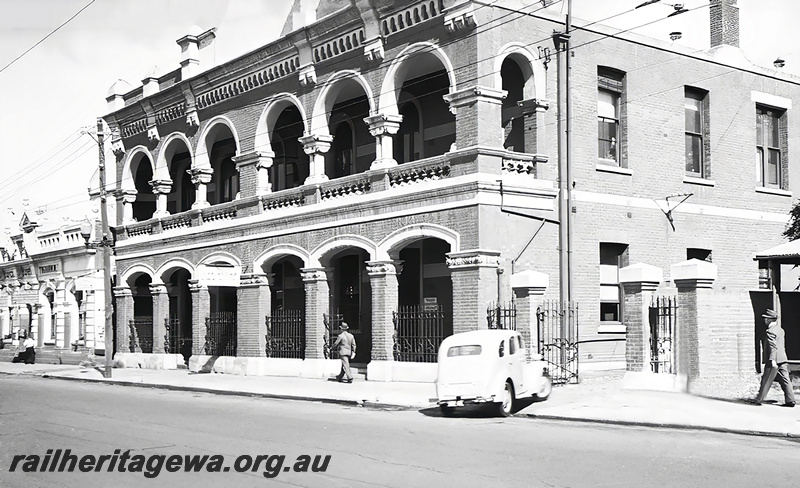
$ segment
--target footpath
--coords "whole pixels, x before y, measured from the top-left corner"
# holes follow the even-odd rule
[[[755,396],[756,384],[739,398],[709,398],[680,393],[627,389],[623,388],[623,371],[582,373],[580,383],[554,387],[551,397],[545,402],[525,402],[515,416],[542,419],[670,428],[704,430],[753,435],[800,438],[800,407],[788,408],[782,406],[783,396],[776,382],[762,407],[747,402]],[[0,363],[0,375],[31,375],[64,380],[96,382],[141,387],[295,400],[313,401],[386,408],[424,409],[435,408],[435,385],[430,383],[379,382],[356,379],[351,385],[323,379],[190,373],[187,369],[157,370],[126,368],[114,368],[110,379],[102,378],[102,368],[84,368],[66,365]]]

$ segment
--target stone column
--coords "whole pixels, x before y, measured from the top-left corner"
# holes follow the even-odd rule
[[[39,318],[38,313],[40,306],[39,304],[33,304],[31,308],[31,315],[30,319],[31,321],[31,329],[30,331],[39,347],[43,346],[39,327]]]
[[[309,184],[320,183],[328,180],[328,176],[325,173],[325,154],[329,150],[333,137],[329,135],[312,135],[301,136],[299,140],[304,147],[304,151],[309,157],[310,173],[304,184]]]
[[[133,215],[133,204],[136,200],[137,194],[136,190],[119,190],[116,194],[117,203],[122,209],[122,225],[133,223],[135,222]]]
[[[67,307],[66,298],[66,281],[59,281],[56,285],[56,291],[54,299],[55,314],[56,318],[55,331],[55,347],[60,348],[67,347],[65,334],[66,330],[65,311]]]
[[[362,119],[368,126],[371,135],[376,138],[376,159],[372,163],[370,169],[382,169],[397,166],[398,162],[393,157],[393,137],[398,131],[403,117],[400,115],[389,115],[379,114]]]
[[[626,327],[626,372],[651,372],[651,364],[649,309],[653,295],[663,278],[663,272],[661,268],[642,263],[638,263],[619,270],[619,281],[623,288],[623,316],[622,320]]]
[[[398,308],[398,281],[397,276],[402,269],[400,261],[371,261],[366,263],[368,275],[370,279],[372,306],[372,360],[393,361],[394,333],[393,314]]]
[[[128,286],[114,287],[113,292],[116,302],[116,351],[119,353],[125,353],[130,352],[130,346],[129,339],[130,335],[129,324],[134,316],[134,304],[132,291]],[[106,351],[105,354],[111,354],[111,351]]]
[[[154,179],[149,182],[153,189],[153,192],[157,198],[156,210],[153,217],[163,217],[169,215],[167,208],[167,197],[172,189],[172,180],[166,179]]]
[[[446,261],[451,273],[453,300],[453,315],[454,333],[480,329],[487,329],[486,310],[489,303],[496,298],[499,261],[500,252],[485,250],[469,250],[447,254]]]
[[[168,344],[168,340],[165,321],[169,319],[169,298],[167,286],[163,284],[152,284],[149,286],[153,304],[153,343],[152,352],[160,354],[166,353],[165,343]]]
[[[188,283],[192,299],[192,354],[197,355],[206,354],[205,347],[207,331],[206,318],[210,317],[210,294],[207,285],[197,280],[189,280]]]
[[[549,285],[549,274],[529,270],[512,275],[510,280],[516,306],[516,321],[517,329],[521,334],[528,347],[529,354],[534,355],[539,349],[539,337],[538,332],[537,309],[541,305],[545,293]]]
[[[232,158],[239,172],[241,196],[244,198],[259,195],[265,195],[271,192],[271,184],[269,176],[275,154],[270,151],[255,151]]]
[[[207,199],[207,186],[211,181],[213,173],[213,169],[204,167],[194,167],[186,171],[191,176],[191,180],[195,187],[196,191],[195,200],[192,205],[192,209],[205,208],[210,206],[210,205]]]
[[[671,277],[678,290],[678,329],[676,338],[678,375],[685,379],[689,392],[698,394],[715,393],[723,386],[724,376],[738,375],[738,363],[731,351],[737,351],[737,343],[730,341],[730,334],[725,333],[725,327],[719,323],[714,312],[714,283],[717,277],[717,266],[709,262],[694,259],[671,266]]]
[[[305,318],[306,334],[305,359],[324,359],[323,347],[330,334],[325,327],[323,314],[329,313],[329,290],[328,275],[331,270],[327,268],[304,268],[300,270],[305,290],[305,305],[306,309]]]
[[[480,145],[492,147],[502,147],[503,130],[501,125],[502,115],[502,101],[507,95],[506,91],[483,86],[473,86],[443,96],[450,107],[450,111],[456,116],[456,147],[461,148],[476,145]]]
[[[273,275],[261,273],[241,274],[239,289],[237,289],[237,356],[266,357],[266,318],[271,308],[271,288]]]

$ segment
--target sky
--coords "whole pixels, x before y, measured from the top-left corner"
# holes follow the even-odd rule
[[[105,98],[110,86],[119,78],[136,87],[147,74],[163,75],[179,67],[180,49],[175,41],[190,32],[190,27],[216,28],[215,60],[218,65],[278,38],[292,1],[288,0],[0,0],[0,123],[0,231],[16,233],[23,210],[34,216],[37,210],[47,210],[43,217],[54,221],[63,216],[79,220],[97,215],[88,202],[88,187],[98,164],[98,148],[92,136],[81,131],[94,131],[97,117],[107,114]],[[674,9],[665,1],[630,11],[645,0],[573,0],[573,17],[577,26],[604,19],[607,25],[668,41],[670,31],[681,31],[684,36],[675,43],[697,49],[708,49],[708,0],[684,0],[690,12],[665,19]],[[752,62],[770,67],[777,56],[786,60],[785,72],[800,75],[800,29],[789,23],[800,18],[800,0],[739,0],[742,51]],[[529,9],[538,8],[539,0],[521,0]],[[113,161],[108,143],[106,160]],[[563,3],[549,8],[557,13]]]

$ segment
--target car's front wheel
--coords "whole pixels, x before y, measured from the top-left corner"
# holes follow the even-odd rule
[[[506,381],[504,387],[501,399],[501,401],[495,404],[496,406],[496,411],[499,416],[505,417],[509,416],[512,412],[514,403],[514,390],[513,386],[510,381]]]

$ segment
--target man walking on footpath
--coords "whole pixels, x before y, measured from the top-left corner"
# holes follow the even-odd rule
[[[338,337],[332,346],[337,349],[342,365],[341,371],[336,378],[339,382],[352,383],[353,379],[350,368],[350,359],[355,357],[356,345],[354,336],[348,332],[349,327],[346,322],[342,322],[339,327],[341,331]]]
[[[767,327],[765,340],[762,340],[764,369],[758,394],[754,402],[757,405],[761,405],[768,393],[776,377],[784,393],[786,407],[794,407],[796,403],[787,365],[788,360],[785,350],[785,343],[784,332],[778,321],[778,315],[774,310],[768,309],[762,316]]]

